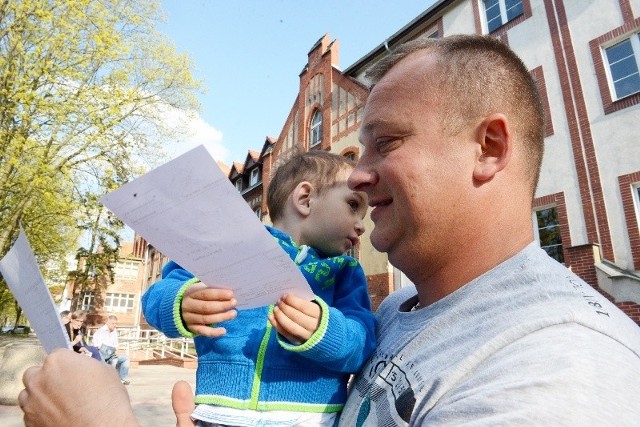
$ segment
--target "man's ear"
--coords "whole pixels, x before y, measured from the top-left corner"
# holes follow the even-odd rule
[[[296,186],[292,192],[291,199],[294,210],[298,213],[303,216],[308,216],[310,212],[310,203],[313,190],[313,185],[307,181],[303,181]]]
[[[478,125],[476,136],[476,140],[478,144],[478,153],[473,173],[474,180],[481,182],[486,182],[490,180],[509,163],[512,154],[513,146],[512,136],[507,117],[499,113],[495,113],[490,115]]]

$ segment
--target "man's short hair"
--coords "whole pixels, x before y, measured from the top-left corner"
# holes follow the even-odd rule
[[[404,58],[417,52],[434,53],[438,72],[428,81],[434,85],[422,88],[426,96],[433,96],[434,90],[440,91],[438,100],[440,104],[443,121],[443,131],[454,136],[464,125],[493,113],[503,113],[511,120],[515,141],[523,147],[526,175],[530,181],[533,193],[538,181],[544,148],[544,138],[543,127],[544,115],[536,83],[522,61],[509,47],[492,36],[472,35],[455,35],[439,39],[422,37],[401,45],[369,70],[366,75],[372,82],[372,88],[393,67]]]
[[[68,310],[64,310],[59,313],[59,314],[61,318],[67,317],[70,313],[70,311]]]
[[[351,171],[355,164],[352,160],[340,155],[320,150],[315,150],[297,154],[278,167],[269,184],[267,195],[267,204],[270,217],[272,222],[281,219],[287,199],[299,183],[306,181],[312,184],[315,190],[320,194],[324,188],[330,188],[336,184],[338,175],[342,171]]]

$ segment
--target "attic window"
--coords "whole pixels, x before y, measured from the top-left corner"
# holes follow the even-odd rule
[[[251,170],[250,178],[250,182],[249,185],[252,186],[256,185],[260,180],[259,168],[257,166],[255,169]]]
[[[238,191],[242,191],[242,180],[240,176],[235,182],[235,186]]]

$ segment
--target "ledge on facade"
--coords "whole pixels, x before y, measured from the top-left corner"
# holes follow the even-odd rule
[[[599,262],[595,264],[598,286],[603,290],[613,297],[616,302],[626,302],[628,301],[640,304],[640,275],[636,272],[622,268],[609,261],[603,259]]]

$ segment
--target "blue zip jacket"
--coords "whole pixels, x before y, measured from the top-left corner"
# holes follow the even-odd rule
[[[171,338],[183,336],[193,337],[198,357],[198,367],[196,375],[196,403],[262,411],[276,410],[306,412],[341,412],[346,400],[349,375],[358,371],[375,348],[375,319],[371,311],[365,274],[356,259],[347,256],[323,257],[313,248],[309,248],[306,257],[298,256],[302,251],[287,234],[267,226],[268,230],[294,261],[298,257],[299,268],[309,283],[322,310],[320,326],[310,339],[300,345],[291,344],[273,328],[267,319],[273,305],[238,311],[237,318],[215,325],[225,327],[227,332],[224,336],[216,338],[196,336],[186,329],[181,318],[182,296],[189,285],[198,281],[191,273],[170,261],[163,269],[163,278],[151,286],[142,297],[143,312],[149,324]]]

